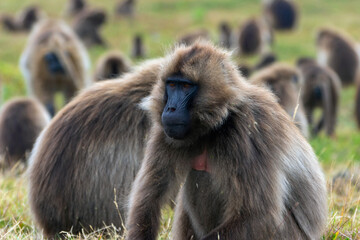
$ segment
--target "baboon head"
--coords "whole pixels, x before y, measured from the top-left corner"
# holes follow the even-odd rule
[[[210,44],[198,40],[195,44],[188,47],[180,46],[174,54],[169,56],[169,61],[163,66],[163,70],[160,75],[160,79],[155,86],[150,97],[143,104],[150,110],[151,114],[155,121],[157,126],[162,128],[170,141],[186,143],[190,143],[220,125],[229,114],[229,105],[233,102],[232,100],[242,95],[238,88],[238,73],[235,67],[231,62],[227,53],[215,48]],[[233,74],[237,74],[236,79]]]

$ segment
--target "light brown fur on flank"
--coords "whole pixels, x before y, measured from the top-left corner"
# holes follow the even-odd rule
[[[298,63],[298,67],[300,71],[301,78],[303,79],[302,96],[304,107],[308,121],[312,128],[312,133],[315,135],[324,128],[328,136],[333,136],[335,132],[336,121],[339,103],[341,88],[341,82],[337,74],[329,68],[320,66],[314,60],[300,60]],[[322,109],[322,115],[320,119],[317,123],[313,123],[313,112],[317,106]]]
[[[45,108],[37,100],[28,98],[16,98],[4,103],[0,112],[0,158],[4,161],[2,165],[6,168],[10,167],[20,161],[26,164],[26,157],[31,150],[36,139],[42,130],[50,121],[50,117]]]
[[[143,155],[145,142],[150,127],[150,123],[145,111],[138,106],[142,99],[148,95],[157,78],[162,60],[160,59],[145,64],[133,73],[127,74],[121,79],[102,81],[85,90],[76,97],[63,109],[58,113],[41,135],[36,143],[30,159],[29,174],[30,189],[29,194],[29,201],[33,218],[46,237],[53,237],[63,231],[71,231],[76,234],[84,230],[98,229],[113,224],[121,233],[126,215],[126,201],[131,185],[140,166]]]
[[[117,78],[131,70],[131,64],[129,60],[125,58],[122,53],[116,51],[112,51],[107,53],[106,53],[100,57],[96,65],[94,80],[96,81],[105,80],[116,78]]]
[[[302,85],[300,77],[298,72],[295,68],[285,64],[281,63],[274,63],[268,67],[254,74],[250,79],[251,83],[261,86],[266,87],[274,93],[278,99],[279,103],[289,115],[292,119],[295,113],[294,121],[301,131],[305,137],[308,137],[308,124],[303,105],[301,97],[301,89]]]
[[[54,107],[54,96],[56,92],[61,91],[64,93],[67,102],[81,89],[89,86],[91,82],[88,76],[88,72],[90,67],[90,60],[85,48],[72,30],[63,22],[59,20],[43,20],[37,24],[30,35],[25,49],[22,54],[20,61],[20,67],[27,84],[28,92],[38,98],[44,105]],[[47,67],[45,59],[45,55],[51,52],[55,53],[65,69],[65,73],[59,74],[53,74]]]
[[[335,71],[338,75],[341,81],[343,86],[348,86],[354,84],[360,80],[359,76],[360,72],[359,63],[359,58],[354,41],[348,36],[344,34],[337,30],[327,28],[323,28],[318,30],[316,42],[317,50],[317,60],[320,65],[328,67]]]
[[[171,240],[198,239],[319,239],[326,224],[327,209],[326,204],[327,197],[324,177],[313,151],[303,136],[269,91],[248,83],[241,77],[227,52],[217,49],[211,44],[199,42],[187,47],[180,46],[167,56],[159,77],[150,95],[142,104],[151,114],[152,126],[146,146],[144,159],[131,191],[127,224],[127,239],[156,239],[159,227],[160,211],[167,197],[178,183],[184,183],[177,200]],[[165,87],[168,77],[179,74],[198,86],[198,91],[190,106],[191,125],[190,130],[184,138],[176,140],[165,134],[161,119],[162,112],[166,104]],[[192,168],[192,160],[205,153],[210,171],[199,171]]]

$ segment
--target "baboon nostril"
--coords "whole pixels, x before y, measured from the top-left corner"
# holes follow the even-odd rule
[[[173,107],[170,107],[169,106],[168,111],[173,112],[177,109]]]

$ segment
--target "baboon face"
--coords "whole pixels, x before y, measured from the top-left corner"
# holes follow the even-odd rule
[[[191,128],[191,119],[190,112],[191,104],[193,100],[196,95],[198,88],[197,84],[190,80],[185,78],[180,75],[175,75],[167,78],[165,86],[165,105],[164,109],[162,113],[162,121],[164,128],[165,132],[170,138],[179,139],[183,139]]]
[[[236,68],[233,64],[228,61],[228,53],[219,54],[219,51],[215,51],[211,45],[207,48],[202,45],[199,47],[196,43],[190,47],[181,46],[175,55],[169,55],[169,61],[163,66],[163,70],[160,74],[160,79],[154,87],[151,95],[144,103],[146,108],[150,111],[152,117],[157,126],[162,127],[170,142],[174,141],[178,144],[190,144],[201,136],[206,134],[213,129],[220,125],[229,114],[230,107],[226,104],[233,102],[241,93],[236,82],[231,74],[237,73]]]
[[[66,73],[66,68],[62,60],[65,55],[71,62],[74,57],[71,53],[72,44],[71,40],[69,36],[62,32],[58,32],[48,31],[43,34],[43,35],[39,37],[37,44],[39,47],[39,59],[45,67],[49,73],[57,75]]]

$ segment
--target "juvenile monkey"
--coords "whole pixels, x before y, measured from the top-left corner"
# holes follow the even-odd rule
[[[318,30],[316,42],[317,50],[317,57],[318,63],[322,66],[326,66],[330,68],[336,72],[341,80],[343,86],[348,86],[354,84],[359,78],[359,58],[357,53],[355,44],[351,38],[335,30],[325,28]]]
[[[6,30],[14,32],[19,31],[30,31],[33,26],[40,18],[40,13],[39,9],[35,6],[29,6],[23,10],[14,17],[9,15],[5,15],[1,17],[1,21],[3,25],[3,26]]]
[[[5,103],[0,110],[0,157],[3,161],[2,165],[5,168],[11,167],[20,161],[26,164],[26,157],[30,152],[37,137],[41,131],[50,121],[50,117],[45,108],[37,100],[28,98],[15,98]]]
[[[134,36],[132,50],[131,56],[134,58],[144,58],[146,54],[144,53],[146,52],[145,49],[142,36],[138,34]]]
[[[87,2],[84,0],[68,0],[68,2],[66,8],[66,15],[72,17],[76,16],[77,15],[82,11],[87,8]]]
[[[85,44],[87,47],[96,46],[94,45],[106,46],[106,42],[102,37],[100,33],[101,27],[105,24],[106,20],[106,15],[105,11],[98,9],[87,9],[78,14],[73,24],[73,28],[76,33],[79,37]]]
[[[299,16],[299,12],[297,7],[294,1],[290,0],[264,0],[264,16],[266,20],[273,29],[282,30],[291,30],[295,28],[297,24]]]
[[[190,45],[194,43],[195,42],[200,39],[203,40],[210,40],[210,36],[208,31],[204,29],[202,29],[200,30],[194,31],[186,34],[180,37],[177,42],[180,44]]]
[[[125,58],[122,53],[116,51],[112,51],[107,53],[102,56],[101,56],[96,65],[95,75],[94,77],[95,81],[106,80],[120,77],[121,76],[125,73],[129,72],[131,69],[131,64],[128,59]]]
[[[286,65],[282,63],[275,63],[264,69],[259,71],[251,77],[250,82],[259,86],[263,86],[268,88],[275,94],[278,99],[279,104],[280,104],[293,120],[299,128],[305,137],[308,137],[308,124],[303,105],[301,97],[301,89],[302,85],[300,81],[299,74],[296,69],[290,66]]]
[[[243,23],[241,27],[237,38],[237,42],[239,54],[244,55],[251,55],[265,52],[271,43],[272,41],[272,34],[270,30],[263,21],[256,19],[249,19]]]
[[[57,91],[62,91],[67,102],[75,95],[78,90],[90,85],[91,82],[88,76],[88,71],[90,67],[90,61],[86,49],[71,29],[62,21],[48,19],[40,22],[35,26],[29,37],[26,47],[21,56],[20,61],[20,67],[27,84],[29,93],[37,97],[46,107],[51,115],[55,115],[54,96]]]
[[[324,128],[328,136],[331,136],[335,134],[335,130],[341,87],[341,82],[337,74],[330,69],[317,64],[315,60],[307,59],[299,59],[297,64],[300,71],[301,77],[303,79],[302,98],[306,114],[308,121],[312,128],[312,133],[315,135]],[[313,112],[317,106],[322,109],[322,115],[318,123],[313,123]]]
[[[135,7],[136,1],[134,0],[125,0],[118,2],[115,8],[115,14],[119,16],[132,17],[134,16]]]
[[[143,156],[145,141],[149,133],[150,124],[147,114],[138,105],[144,97],[148,96],[158,76],[159,70],[163,60],[159,59],[144,64],[132,73],[126,74],[120,79],[99,82],[84,90],[60,111],[39,137],[32,152],[29,168],[29,199],[32,215],[37,225],[42,231],[45,237],[52,238],[59,236],[61,231],[71,231],[76,234],[102,228],[113,224],[121,234],[126,215],[126,204],[131,185],[140,166]]]
[[[220,32],[219,39],[219,43],[222,47],[230,49],[232,45],[232,31],[230,25],[226,22],[221,22],[219,26],[219,34]]]
[[[150,112],[152,125],[146,145],[145,156],[131,190],[127,223],[127,239],[157,239],[161,207],[166,201],[167,196],[177,189],[178,183],[184,183],[178,195],[171,238],[175,240],[198,239],[319,239],[326,224],[327,209],[326,205],[327,197],[324,177],[313,151],[303,136],[269,91],[246,82],[239,74],[228,53],[218,49],[207,43],[196,43],[188,47],[180,46],[166,57],[159,76],[150,96],[143,101],[142,106]]]

